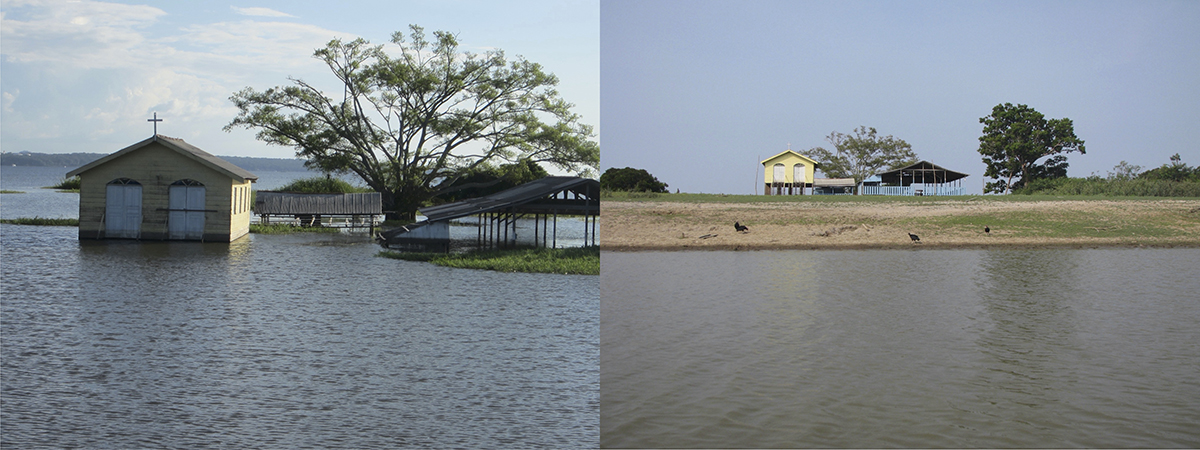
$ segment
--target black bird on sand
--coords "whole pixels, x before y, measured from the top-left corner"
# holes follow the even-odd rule
[[[985,233],[989,233],[990,235],[990,227],[989,227],[985,225],[985,230],[984,228]]]
[[[919,242],[920,240],[920,239],[917,235],[910,233],[908,233],[908,234],[910,238],[913,242]]]
[[[740,223],[735,221],[735,230],[739,232],[748,232],[748,227],[745,226],[740,224]]]

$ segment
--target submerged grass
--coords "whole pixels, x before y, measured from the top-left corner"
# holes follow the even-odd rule
[[[63,178],[57,185],[46,187],[50,189],[57,189],[61,192],[75,193],[79,193],[81,188],[81,178],[77,176],[69,178]]]
[[[24,191],[8,190],[0,190],[0,194],[22,194],[26,193]]]
[[[34,217],[32,218],[0,219],[0,223],[20,225],[51,226],[79,226],[79,220],[72,218],[46,218]]]
[[[303,233],[339,233],[341,229],[328,227],[305,227],[287,224],[271,224],[267,225],[261,224],[252,224],[250,226],[250,232],[260,234],[280,234]]]
[[[508,272],[547,273],[591,275],[598,275],[600,270],[599,247],[582,247],[561,249],[531,248],[504,250],[482,250],[458,254],[382,251],[377,255],[389,258],[413,261],[424,261],[447,267],[478,269]]]

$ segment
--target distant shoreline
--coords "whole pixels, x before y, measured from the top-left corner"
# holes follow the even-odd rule
[[[5,152],[0,154],[0,165],[4,166],[31,167],[80,167],[107,155],[106,153],[43,153],[23,152],[17,153]],[[304,160],[292,158],[276,158],[233,156],[218,156],[248,171],[309,171],[304,166]]]
[[[945,249],[1074,248],[1200,247],[1200,199],[1107,199],[1085,200],[1032,198],[1026,201],[1010,198],[990,200],[985,197],[924,199],[812,201],[801,199],[747,201],[743,198],[729,202],[677,202],[665,200],[603,200],[600,224],[601,249],[608,251],[777,250]],[[745,234],[734,231],[735,220],[751,228]],[[917,234],[921,242],[912,241],[907,233]]]

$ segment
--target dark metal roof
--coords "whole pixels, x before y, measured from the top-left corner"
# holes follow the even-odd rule
[[[382,214],[381,194],[376,193],[322,194],[306,194],[265,191],[257,191],[254,208],[254,212],[261,215],[377,215]]]
[[[578,177],[552,176],[537,180],[497,193],[482,197],[464,200],[457,202],[423,208],[419,210],[430,222],[457,218],[515,207],[524,212],[552,212],[599,215],[599,182],[593,179]],[[552,195],[567,191],[586,198],[582,200],[560,199],[548,199]]]
[[[946,169],[923,160],[911,165],[878,174],[882,182],[890,184],[894,184],[905,185],[913,183],[943,183],[957,180],[969,176],[967,174]]]
[[[176,151],[234,179],[245,180],[257,180],[258,176],[216,156],[208,153],[180,139],[161,135],[156,135],[87,164],[68,173],[67,177],[75,176],[146,146],[156,142],[168,148]]]

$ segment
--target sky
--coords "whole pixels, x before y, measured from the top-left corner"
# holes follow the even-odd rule
[[[1076,135],[1085,142],[1086,154],[1068,153],[1069,177],[1106,176],[1121,160],[1148,169],[1164,165],[1177,152],[1188,165],[1200,165],[1200,9],[1199,1],[957,1],[663,1],[604,1],[600,4],[601,114],[605,122],[601,169],[628,167],[646,169],[675,192],[762,194],[762,160],[786,150],[833,149],[826,139],[834,131],[848,134],[861,125],[908,142],[919,158],[971,176],[961,181],[967,193],[981,194],[985,168],[978,150],[983,125],[978,121],[1000,103],[1025,104],[1050,118],[1071,118]]]
[[[154,131],[149,119],[157,112],[159,134],[180,138],[215,155],[293,158],[295,150],[256,141],[254,129],[222,130],[239,113],[228,98],[247,86],[259,90],[292,84],[288,77],[301,79],[341,96],[341,88],[326,65],[311,55],[334,38],[349,40],[362,37],[374,44],[389,44],[392,32],[409,30],[409,24],[421,25],[432,39],[433,30],[456,33],[461,49],[478,54],[500,48],[511,61],[519,55],[559,77],[558,92],[599,135],[599,0],[493,1],[434,0],[376,1],[235,0],[231,3],[208,1],[1,0],[0,5],[0,151],[111,153],[150,137]]]

